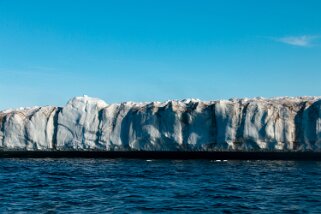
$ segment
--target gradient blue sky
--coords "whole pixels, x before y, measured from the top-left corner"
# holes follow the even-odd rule
[[[321,95],[321,1],[269,0],[256,0],[232,1],[228,0],[190,1],[159,0],[111,1],[89,1],[58,0],[50,1],[20,0],[0,0],[0,109],[22,106],[43,105],[64,105],[69,98],[85,94],[103,99],[108,102],[165,100],[170,99],[197,98],[208,100],[236,97]]]

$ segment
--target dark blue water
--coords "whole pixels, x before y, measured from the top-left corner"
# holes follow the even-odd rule
[[[300,213],[311,212],[321,212],[321,162],[249,161],[232,161],[222,162],[194,160],[186,161],[160,160],[154,161],[117,159],[113,160],[77,159],[0,159],[0,213],[7,213],[25,212],[34,213],[92,213],[97,212],[132,213],[159,212],[174,213],[225,212],[229,213],[241,212],[253,213],[290,212],[296,211]]]

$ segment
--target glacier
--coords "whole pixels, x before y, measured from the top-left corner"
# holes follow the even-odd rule
[[[267,99],[261,98],[250,98],[210,101],[201,101],[196,99],[174,100],[163,102],[148,102],[144,103],[126,102],[118,104],[108,104],[102,100],[85,96],[72,98],[64,107],[47,106],[4,110],[0,112],[0,150],[53,151],[262,151],[321,151],[321,97],[284,97]]]

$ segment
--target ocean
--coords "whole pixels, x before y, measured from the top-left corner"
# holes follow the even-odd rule
[[[281,213],[314,213],[321,212],[321,162],[313,161],[228,161],[206,160],[153,160],[131,159],[83,159],[79,158],[57,159],[28,159],[2,158],[0,162],[0,213]]]

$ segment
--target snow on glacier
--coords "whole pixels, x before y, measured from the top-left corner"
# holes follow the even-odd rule
[[[188,99],[180,101],[173,100],[164,102],[139,103],[129,102],[118,104],[108,104],[99,99],[85,96],[72,98],[64,107],[51,107],[53,106],[11,109],[0,112],[0,150],[93,150],[110,151],[153,150],[168,151],[191,150],[290,150],[298,151],[313,150],[321,150],[321,97],[285,97],[269,99],[258,98],[250,99],[235,99],[203,102],[195,99]]]

